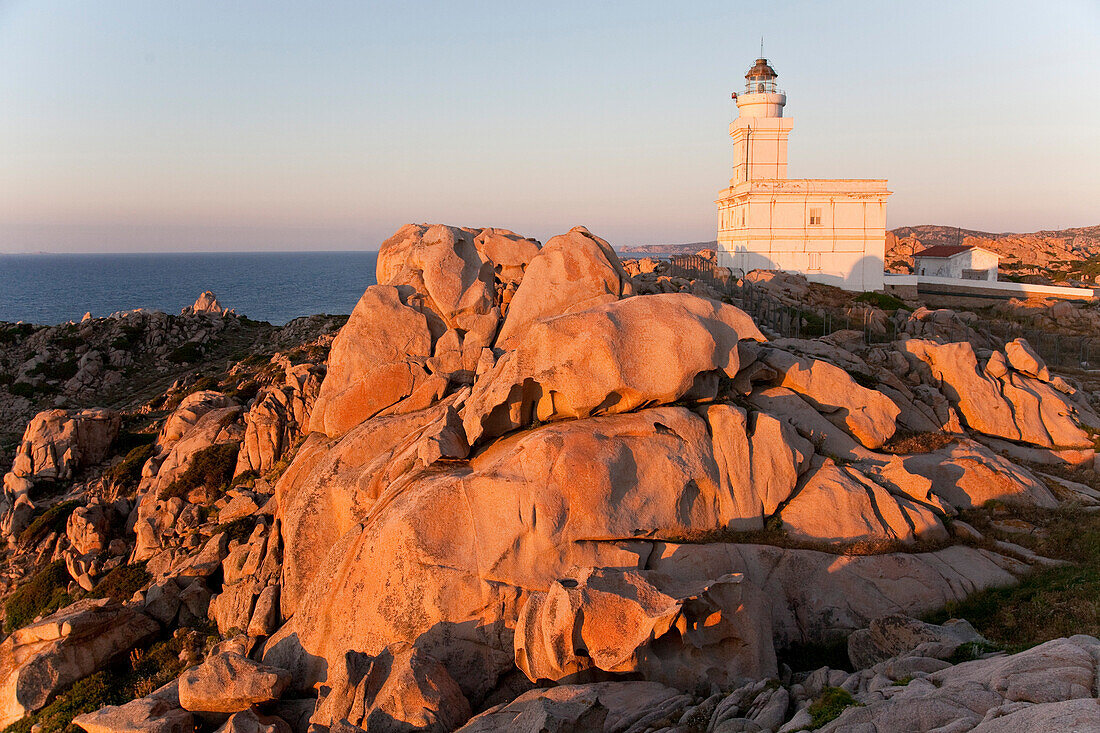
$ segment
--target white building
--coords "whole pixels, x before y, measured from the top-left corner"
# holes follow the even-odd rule
[[[970,280],[997,281],[999,262],[999,256],[995,253],[982,248],[970,245],[937,245],[914,254],[914,273],[919,277],[941,277]]]
[[[776,86],[776,74],[765,59],[758,59],[746,75],[746,88],[742,94],[733,94],[740,114],[728,128],[734,147],[733,178],[718,199],[718,242],[721,264],[731,268],[738,275],[754,269],[776,269],[803,273],[808,279],[856,291],[883,290],[887,190],[885,179],[787,179],[787,139],[794,121],[782,117],[787,95]]]

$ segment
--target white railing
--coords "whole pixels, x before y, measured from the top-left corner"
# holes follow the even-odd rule
[[[774,83],[770,84],[765,82],[746,83],[745,89],[741,94],[781,94],[785,95],[785,90],[777,87]]]

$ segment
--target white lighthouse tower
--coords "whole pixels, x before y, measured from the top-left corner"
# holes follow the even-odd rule
[[[764,59],[758,59],[746,75],[746,87],[743,93],[734,95],[740,115],[730,124],[729,133],[734,143],[734,162],[731,186],[753,179],[783,179],[787,177],[787,139],[794,121],[782,117],[787,95],[776,85],[777,75]]]
[[[739,113],[728,129],[733,142],[732,178],[718,200],[718,243],[722,263],[739,275],[754,269],[777,269],[802,273],[811,280],[858,291],[882,289],[885,241],[886,199],[889,195],[885,179],[787,179],[787,140],[794,121],[783,116],[787,99],[784,91],[777,86],[777,74],[765,58],[759,58],[745,76],[745,91],[733,94]]]

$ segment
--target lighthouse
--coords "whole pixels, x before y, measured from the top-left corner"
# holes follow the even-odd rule
[[[753,179],[782,179],[787,177],[787,139],[794,121],[782,116],[787,96],[776,84],[777,75],[765,59],[758,59],[746,75],[745,89],[741,94],[734,93],[739,115],[730,125],[729,134],[733,140],[734,150],[733,177],[730,182],[731,186]]]
[[[784,115],[788,95],[777,84],[778,75],[766,58],[758,58],[745,75],[744,89],[733,94],[739,113],[728,128],[733,144],[732,176],[717,200],[719,257],[739,276],[755,269],[783,270],[801,273],[813,281],[859,291],[883,289],[887,187],[885,179],[788,179],[787,174],[787,142],[794,121]]]

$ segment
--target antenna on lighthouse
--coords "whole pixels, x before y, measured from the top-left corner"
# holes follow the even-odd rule
[[[762,35],[760,43],[760,58],[764,58],[763,55],[763,47],[764,39]]]

